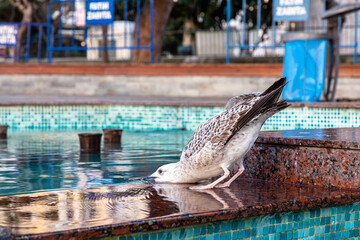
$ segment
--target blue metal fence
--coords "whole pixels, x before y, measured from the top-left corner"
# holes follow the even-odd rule
[[[274,16],[274,7],[273,9],[272,26],[271,24],[272,36],[272,43],[270,44],[260,46],[258,40],[256,45],[246,44],[246,34],[249,30],[246,23],[247,21],[247,17],[246,12],[248,8],[247,1],[245,0],[242,1],[242,22],[242,26],[240,31],[241,37],[240,41],[237,43],[231,43],[231,25],[230,27],[231,16],[232,0],[227,0],[226,15],[227,26],[226,55],[226,63],[230,62],[231,49],[254,49],[258,48],[275,49],[279,48],[283,49],[284,46],[276,42],[276,26],[277,22]],[[354,21],[353,25],[354,33],[354,44],[342,44],[340,41],[340,49],[353,49],[353,62],[357,63],[358,32],[358,14],[356,11],[354,14]],[[262,0],[257,0],[256,25],[257,37],[257,41],[259,38],[259,34],[261,23],[261,18]],[[305,22],[306,26],[304,30],[308,32],[312,30],[309,23],[310,19]],[[338,31],[339,37],[341,32],[341,17],[338,17]],[[325,30],[325,21],[322,20],[320,29],[323,33]],[[322,8],[324,12],[325,10],[326,0],[322,0]],[[343,0],[339,0],[337,4],[342,4]],[[354,2],[358,2],[360,0],[354,0]]]
[[[36,58],[38,63],[42,62],[41,61],[42,51],[42,39],[44,36],[44,28],[46,28],[46,23],[10,23],[6,22],[4,23],[0,22],[0,25],[12,25],[17,26],[17,30],[18,29],[22,26],[26,26],[26,37],[24,41],[18,42],[16,40],[16,44],[12,47],[14,48],[14,52],[13,56],[8,55],[4,55],[3,58],[8,58],[6,59],[12,58],[14,59],[14,63],[16,63],[18,58],[17,56],[20,54],[19,59],[24,59],[27,64],[31,58]],[[38,53],[35,55],[31,56],[30,48],[32,44],[37,42],[37,50],[34,50]],[[20,49],[20,50],[24,49],[24,53],[20,52],[20,53],[17,52],[18,46],[20,43]],[[31,33],[32,29],[36,29],[37,33],[32,35]],[[9,46],[7,45],[7,47],[11,47]],[[21,47],[22,46],[24,46],[24,48]]]
[[[19,26],[26,25],[27,28],[25,41],[18,43],[24,46],[20,55],[20,59],[24,59],[26,63],[32,58],[36,58],[39,63],[41,62],[42,48],[42,37],[46,29],[47,35],[47,59],[50,64],[53,53],[57,51],[76,51],[99,50],[112,50],[123,49],[132,50],[145,49],[150,51],[150,62],[153,62],[153,30],[154,0],[147,0],[150,6],[150,41],[148,45],[140,45],[140,23],[142,19],[140,12],[141,4],[141,0],[113,0],[123,4],[122,20],[127,21],[129,12],[128,3],[131,1],[135,3],[134,9],[132,9],[136,14],[134,19],[136,23],[134,43],[130,44],[128,39],[129,35],[127,29],[129,25],[125,23],[125,30],[123,36],[123,46],[116,45],[114,40],[115,38],[114,24],[109,25],[110,31],[106,34],[88,34],[89,26],[80,27],[76,25],[75,16],[75,3],[89,1],[91,0],[52,0],[48,4],[47,24],[43,23],[0,23],[1,24],[16,24]],[[284,46],[278,42],[276,42],[276,38],[279,33],[276,27],[277,23],[273,17],[270,29],[272,38],[270,44],[261,44],[259,37],[259,33],[262,25],[261,21],[263,0],[257,0],[256,19],[255,31],[258,33],[254,35],[255,42],[251,43],[247,43],[247,37],[250,33],[250,29],[247,26],[247,10],[249,7],[246,0],[242,0],[242,11],[243,13],[241,21],[240,35],[237,42],[233,41],[233,33],[230,26],[231,16],[232,0],[227,0],[226,17],[227,24],[226,35],[226,63],[230,62],[231,51],[235,49],[277,49],[282,50]],[[346,54],[353,54],[353,63],[357,63],[358,49],[358,13],[355,12],[351,26],[347,25],[343,29],[351,29],[354,34],[342,36],[345,41],[340,42],[340,46],[341,50],[348,49]],[[106,36],[110,43],[107,47],[97,46],[90,46],[86,43],[88,38],[101,38]],[[63,8],[65,5],[70,8],[69,12],[73,12],[70,26],[64,27],[63,16]],[[304,31],[308,31],[325,32],[326,22],[322,21],[320,25],[315,29],[306,24]],[[54,14],[54,4],[59,5],[55,7],[59,10],[59,22],[55,23],[52,19],[52,14]],[[82,44],[76,41],[76,35],[82,35]],[[70,32],[69,37],[69,41],[65,42],[65,31]],[[37,51],[30,51],[30,47],[34,47],[37,40]],[[15,62],[17,53],[16,50],[14,56],[3,56],[6,58],[14,58]],[[325,0],[322,0],[322,8],[325,12]],[[341,29],[338,23],[338,31],[340,35]],[[338,3],[340,4],[345,1],[339,0]],[[360,0],[352,0],[356,3]],[[341,22],[340,16],[337,22]],[[349,24],[349,20],[345,23]],[[224,45],[221,46],[225,50]],[[34,52],[38,53],[35,56]]]
[[[140,12],[141,2],[140,0],[134,0],[136,3],[136,21],[135,44],[131,45],[128,41],[128,24],[125,23],[125,28],[123,36],[124,46],[116,46],[115,41],[114,23],[109,25],[111,32],[110,34],[88,34],[88,29],[89,25],[85,25],[81,27],[75,25],[75,2],[84,2],[90,0],[53,0],[48,3],[47,24],[47,35],[50,40],[47,44],[47,59],[48,63],[52,63],[52,54],[56,51],[76,51],[99,50],[116,50],[120,49],[135,50],[145,49],[150,51],[150,63],[153,63],[153,27],[154,5],[154,0],[148,0],[149,3],[150,19],[149,29],[150,33],[150,40],[148,45],[140,45],[140,28],[141,16]],[[63,42],[63,31],[64,29],[62,20],[63,12],[62,12],[64,4],[70,4],[72,13],[71,28],[66,30],[71,30],[71,37],[70,44],[66,45]],[[51,13],[52,5],[57,4],[59,5],[59,16],[58,43],[56,46],[55,42],[55,28],[52,24]],[[86,45],[87,39],[92,37],[93,38],[98,38],[107,37],[110,42],[110,45],[105,47],[99,46],[94,47]],[[128,2],[132,0],[113,0],[123,3],[123,21],[128,22]],[[75,45],[75,32],[80,31],[83,37],[82,45]]]

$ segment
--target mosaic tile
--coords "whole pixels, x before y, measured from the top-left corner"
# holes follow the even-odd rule
[[[262,216],[221,222],[194,226],[185,227],[174,229],[162,230],[155,232],[127,234],[126,239],[130,237],[134,239],[142,238],[148,235],[152,240],[156,235],[158,240],[163,239],[257,239],[262,239],[266,240],[275,239],[299,239],[303,240],[308,239],[318,240],[335,239],[359,239],[360,235],[360,217],[360,209],[359,211],[360,202],[341,206],[325,208],[320,208],[307,210],[300,212],[295,212],[271,214]],[[195,234],[186,234],[186,238],[183,238],[181,232],[192,233]],[[335,224],[326,219],[338,219]],[[202,235],[202,229],[207,229],[206,235]],[[220,232],[214,230],[217,228]],[[346,217],[349,214],[350,218]],[[118,238],[111,238],[114,240]]]
[[[128,105],[26,105],[22,106],[0,106],[0,124],[7,124],[14,129],[74,129],[116,127],[139,130],[148,129],[182,129],[194,130],[203,122],[223,110],[223,107],[167,106],[150,106]],[[360,127],[360,108],[332,108],[310,107],[290,107],[278,113],[267,120],[263,126],[263,130],[277,130],[294,129],[317,128],[350,127]]]

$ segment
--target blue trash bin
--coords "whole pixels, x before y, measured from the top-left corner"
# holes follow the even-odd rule
[[[323,34],[295,33],[297,34],[290,34],[284,35],[283,39],[285,43],[285,53],[283,67],[283,76],[287,78],[288,83],[284,88],[282,95],[282,98],[290,101],[303,101],[310,102],[319,101],[324,87],[326,62],[327,41],[331,38],[328,34]]]

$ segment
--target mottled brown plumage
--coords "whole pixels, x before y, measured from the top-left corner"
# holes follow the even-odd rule
[[[285,77],[276,82],[268,89],[264,93],[270,89],[279,90],[267,95],[259,93],[244,94],[230,99],[228,102],[232,101],[232,107],[226,108],[226,110],[212,117],[198,127],[194,132],[188,143],[183,150],[183,154],[186,159],[199,152],[207,142],[211,142],[214,150],[218,150],[224,146],[237,131],[238,131],[257,114],[262,112],[258,110],[265,105],[269,100],[275,98],[276,102],[280,96],[282,88],[285,84]],[[181,159],[185,159],[182,156]],[[273,86],[276,85],[276,88]],[[236,102],[233,100],[236,99]]]
[[[167,165],[161,167],[152,175],[157,182],[179,182],[188,183],[197,182],[204,179],[216,176],[224,172],[224,175],[217,180],[210,184],[205,186],[196,186],[192,189],[201,189],[212,188],[216,186],[225,187],[229,186],[234,179],[243,172],[242,161],[243,157],[251,147],[256,139],[263,123],[271,116],[277,112],[289,106],[286,101],[278,101],[285,83],[286,79],[282,78],[275,83],[262,93],[254,93],[238,96],[229,100],[224,111],[212,117],[203,123],[195,130],[188,143],[184,149],[179,162]],[[224,184],[217,185],[229,175],[229,169],[234,163],[240,161],[240,169],[236,176]]]

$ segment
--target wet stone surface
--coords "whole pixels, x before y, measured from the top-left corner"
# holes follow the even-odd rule
[[[328,129],[301,129],[297,130],[275,131],[264,131],[260,133],[259,137],[256,142],[257,143],[277,144],[286,145],[313,147],[336,148],[345,149],[349,149],[360,150],[360,128],[330,128]]]
[[[84,239],[101,237],[184,226],[262,215],[270,213],[286,212],[353,202],[360,200],[360,191],[334,190],[316,187],[266,182],[254,180],[239,179],[230,188],[201,191],[188,190],[188,185],[140,183],[105,187],[36,193],[0,197],[0,225],[4,228],[4,232],[13,239],[25,237],[29,239],[53,239],[66,238]]]

